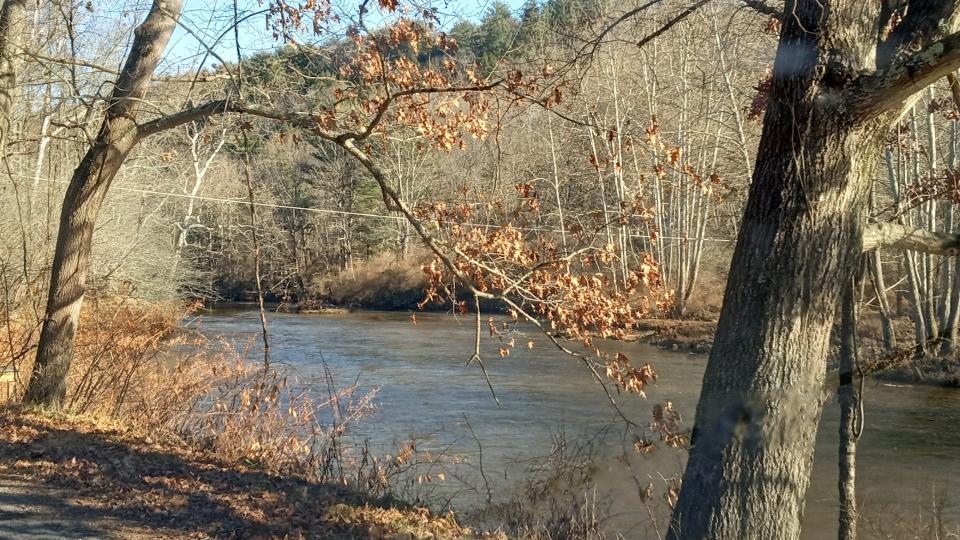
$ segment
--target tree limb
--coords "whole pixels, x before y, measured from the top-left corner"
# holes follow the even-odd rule
[[[955,32],[896,62],[890,68],[861,77],[855,92],[859,93],[857,109],[862,119],[875,117],[905,102],[912,96],[935,82],[960,68],[960,32]]]
[[[956,110],[960,113],[960,82],[954,72],[952,72],[947,75],[947,78],[951,92],[951,94]]]
[[[863,235],[863,251],[868,252],[883,247],[888,247],[934,254],[954,256],[960,254],[960,234],[954,234],[939,232],[892,223],[869,224],[865,229]]]
[[[243,113],[288,123],[296,127],[308,129],[329,140],[339,143],[349,140],[361,141],[369,137],[381,122],[385,114],[397,98],[421,95],[425,95],[487,91],[497,87],[505,82],[502,78],[487,83],[467,86],[433,87],[414,88],[393,93],[381,103],[373,117],[362,131],[349,131],[337,134],[321,129],[316,119],[310,114],[299,112],[292,112],[263,108],[249,104],[244,100],[215,100],[140,124],[137,130],[138,140],[175,127],[213,115],[227,113]]]
[[[160,132],[174,128],[187,123],[218,114],[231,113],[243,113],[287,123],[295,127],[307,129],[327,140],[336,141],[338,134],[322,128],[314,117],[306,113],[293,112],[264,108],[250,104],[243,100],[215,100],[137,125],[137,136],[138,140]]]
[[[762,14],[768,15],[777,19],[780,19],[783,15],[781,10],[768,4],[763,0],[742,0],[745,5]]]
[[[697,2],[689,6],[657,29],[657,30],[646,36],[637,42],[637,47],[642,47],[646,44],[667,31],[676,24],[680,22],[693,13],[698,9],[710,1],[711,0],[698,0]]]

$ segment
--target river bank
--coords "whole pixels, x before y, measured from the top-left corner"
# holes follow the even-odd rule
[[[458,523],[453,514],[435,515],[425,508],[389,499],[371,499],[339,485],[314,483],[298,477],[274,474],[238,463],[226,463],[174,438],[151,438],[122,426],[80,417],[61,416],[11,407],[0,408],[0,537],[29,538],[118,538],[141,539],[220,538],[309,538],[326,539],[375,538],[400,540],[479,537]]]
[[[939,352],[931,355],[920,355],[908,354],[912,347],[901,343],[900,348],[890,351],[884,347],[879,318],[875,316],[867,316],[861,325],[859,335],[861,360],[865,366],[876,365],[889,366],[870,374],[879,379],[894,382],[960,388],[960,358],[956,355]],[[629,340],[650,344],[667,350],[706,354],[711,350],[716,329],[716,321],[653,319],[643,321],[637,325],[637,332],[629,336]],[[905,340],[913,337],[912,321],[907,316],[893,320],[895,332]],[[839,341],[834,337],[835,349],[839,347]]]

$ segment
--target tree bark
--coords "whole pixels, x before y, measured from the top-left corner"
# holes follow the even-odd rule
[[[840,333],[839,376],[838,401],[840,409],[838,457],[838,485],[839,519],[838,536],[839,540],[855,540],[857,535],[856,469],[856,458],[857,444],[862,428],[860,393],[856,386],[859,367],[857,345],[857,310],[859,306],[857,295],[860,289],[858,279],[851,279],[843,296]]]
[[[821,410],[829,338],[841,295],[849,283],[860,257],[869,190],[889,120],[859,115],[844,98],[847,78],[862,67],[860,59],[871,54],[857,39],[870,33],[869,17],[845,7],[802,1],[788,4],[795,16],[785,18],[774,69],[773,83],[749,195],[730,272],[715,342],[704,377],[687,468],[670,530],[670,538],[798,538],[812,463],[814,443]],[[824,51],[842,51],[849,56],[840,65]]]
[[[67,190],[62,207],[45,318],[41,331],[36,360],[24,401],[31,404],[60,408],[66,392],[67,376],[74,352],[74,340],[84,295],[87,273],[89,269],[93,234],[98,213],[112,181],[126,157],[139,139],[136,118],[148,90],[151,77],[162,56],[182,7],[182,0],[155,0],[142,24],[135,31],[135,39],[116,83],[98,136],[75,171]]]
[[[17,46],[16,42],[24,32],[24,19],[26,0],[5,0],[0,11],[0,160],[6,160],[6,146],[9,139],[9,134],[12,124],[11,115],[16,89],[16,73],[15,58]]]

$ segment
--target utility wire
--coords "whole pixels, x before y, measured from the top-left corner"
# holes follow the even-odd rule
[[[245,206],[249,206],[251,202],[239,198],[235,199],[220,197],[193,195],[140,188],[136,188],[120,186],[112,186],[110,191],[120,191],[148,195],[171,197]],[[337,215],[347,215],[385,220],[404,221],[405,217],[370,213],[329,209],[305,207],[259,202],[253,202],[254,207],[293,210],[311,213]],[[706,237],[701,238],[693,237],[657,236],[658,239],[670,240],[693,241],[703,240],[711,242],[728,243],[735,240],[731,239]],[[543,227],[527,227],[530,231],[560,234],[562,230]],[[460,225],[489,228],[497,228],[501,225],[466,222]],[[40,182],[56,184],[69,184],[68,180],[61,180],[41,178]],[[650,235],[631,233],[628,237],[649,239]]]

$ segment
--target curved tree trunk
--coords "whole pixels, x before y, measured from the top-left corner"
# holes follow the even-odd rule
[[[74,341],[89,267],[93,233],[98,213],[112,181],[126,157],[138,140],[136,118],[148,89],[150,81],[176,23],[183,0],[155,0],[145,20],[135,31],[135,39],[116,84],[98,136],[74,173],[66,193],[61,214],[45,318],[41,331],[36,360],[24,402],[57,408],[62,405],[66,390],[67,376],[74,352]]]

